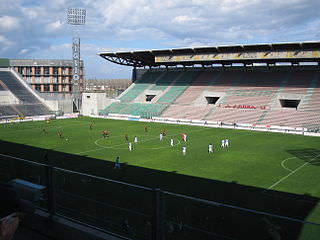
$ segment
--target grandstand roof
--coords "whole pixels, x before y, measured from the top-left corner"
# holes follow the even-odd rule
[[[104,52],[98,53],[99,56],[111,62],[123,65],[139,67],[150,66],[150,67],[163,66],[186,65],[191,65],[200,64],[204,65],[221,64],[244,63],[244,64],[261,63],[292,62],[292,63],[304,61],[305,62],[320,62],[320,42],[294,42],[292,43],[256,44],[250,45],[234,45],[226,46],[206,47],[184,48],[152,50],[144,50],[120,52]]]

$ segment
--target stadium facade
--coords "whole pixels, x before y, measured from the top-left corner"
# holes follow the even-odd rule
[[[72,60],[59,60],[37,59],[0,59],[0,117],[4,119],[12,117],[41,116],[47,116],[55,114],[70,113],[74,112],[74,106],[72,101],[73,87],[72,77],[73,65]],[[83,83],[83,62],[81,62],[80,78],[81,88]]]
[[[18,72],[27,83],[31,85],[33,89],[39,92],[44,93],[71,93],[73,84],[71,80],[72,80],[73,68],[73,60],[63,60],[41,59],[9,59],[10,66],[14,68],[16,72]],[[84,71],[84,66],[83,61],[81,61],[80,76],[80,85],[82,88]]]

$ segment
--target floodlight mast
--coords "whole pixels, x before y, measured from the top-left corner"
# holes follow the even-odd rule
[[[72,91],[74,108],[74,112],[80,112],[81,108],[81,99],[82,89],[80,81],[81,71],[80,72],[81,67],[80,56],[80,37],[73,37],[72,42],[72,52],[73,64],[72,85]],[[77,8],[68,8],[67,13],[67,23],[70,25],[85,25],[86,19],[86,11],[85,9]]]

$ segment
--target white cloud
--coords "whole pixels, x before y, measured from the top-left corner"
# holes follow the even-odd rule
[[[185,15],[181,15],[179,16],[174,17],[173,22],[174,23],[181,24],[185,24],[189,23],[193,24],[198,22],[202,20],[200,18],[192,17]]]
[[[32,20],[37,18],[38,14],[36,10],[28,8],[22,8],[22,10],[21,8],[22,12],[28,19]]]
[[[5,36],[1,35],[0,36],[0,43],[5,46],[9,46],[13,44],[12,42],[8,40]]]
[[[30,49],[21,49],[20,52],[21,55],[24,55],[28,53]]]
[[[188,0],[67,0],[53,0],[49,1],[35,0],[21,1],[1,0],[0,9],[0,42],[4,47],[0,48],[0,56],[13,57],[71,58],[71,39],[76,33],[66,23],[66,11],[68,7],[79,7],[87,9],[87,25],[79,27],[78,33],[81,37],[82,47],[81,56],[89,62],[86,71],[88,76],[102,75],[105,69],[102,65],[107,62],[94,55],[102,49],[109,49],[108,51],[158,48],[167,48],[193,46],[208,46],[213,45],[289,41],[319,40],[320,20],[319,14],[320,0]],[[99,71],[95,65],[102,67]],[[113,64],[108,64],[108,69]]]
[[[61,28],[63,24],[60,20],[57,20],[57,21],[49,23],[48,25],[47,23],[46,30],[46,31],[51,32],[57,31],[57,30],[61,29]]]
[[[1,29],[5,31],[15,30],[15,29],[19,28],[20,24],[18,19],[14,17],[10,16],[4,16],[0,17],[0,29]]]

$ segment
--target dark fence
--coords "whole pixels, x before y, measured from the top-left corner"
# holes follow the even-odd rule
[[[224,239],[304,239],[317,239],[320,235],[320,224],[241,207],[202,199],[146,187],[64,169],[23,159],[0,154],[0,180],[7,181],[18,178],[46,187],[41,199],[36,202],[37,207],[48,211],[52,216],[56,215],[80,222],[109,233],[131,239],[139,239],[143,240],[152,239],[156,240],[197,239],[219,240]]]

